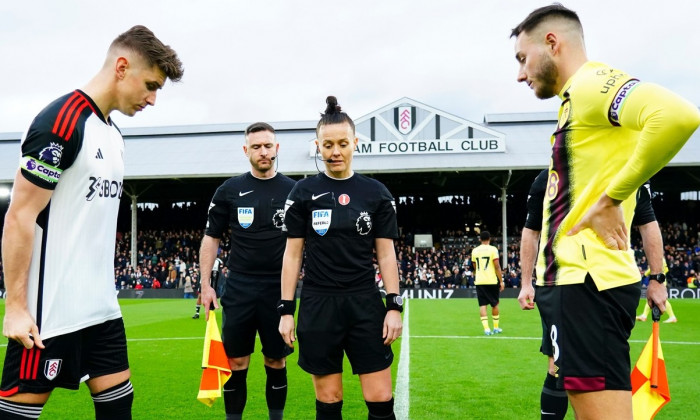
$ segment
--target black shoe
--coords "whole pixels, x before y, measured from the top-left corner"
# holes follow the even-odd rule
[[[195,313],[192,317],[192,319],[197,319],[201,316],[200,315],[199,313]]]

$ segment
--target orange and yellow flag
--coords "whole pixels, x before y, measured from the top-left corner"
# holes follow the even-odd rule
[[[665,363],[663,354],[658,336],[658,322],[654,322],[654,331],[645,346],[631,374],[631,378],[633,399],[633,414],[634,420],[649,420],[655,418],[654,417],[664,405],[670,401],[670,394],[666,372]]]
[[[207,323],[204,344],[202,364],[203,370],[197,399],[203,403],[211,407],[217,398],[221,397],[221,389],[231,375],[231,371],[228,358],[225,352],[214,311],[210,311]]]

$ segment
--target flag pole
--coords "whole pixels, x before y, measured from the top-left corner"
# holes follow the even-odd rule
[[[652,327],[652,366],[650,382],[650,388],[658,388],[658,368],[659,362],[658,358],[659,354],[659,322],[661,315],[661,311],[656,305],[652,305],[652,318],[653,322]]]

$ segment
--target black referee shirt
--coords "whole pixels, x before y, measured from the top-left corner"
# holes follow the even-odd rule
[[[290,193],[285,214],[285,224],[289,238],[305,238],[306,263],[305,268],[304,289],[308,291],[330,291],[341,289],[347,292],[376,290],[374,268],[372,262],[375,238],[398,238],[398,230],[394,200],[384,184],[355,172],[351,177],[341,180],[331,178],[323,173],[299,181]]]
[[[220,239],[230,225],[231,231],[231,248],[227,266],[232,273],[246,276],[279,281],[281,276],[282,259],[286,243],[286,236],[282,230],[284,223],[284,203],[296,181],[278,172],[273,178],[265,179],[256,178],[250,172],[226,180],[216,191],[210,205],[205,235]]]

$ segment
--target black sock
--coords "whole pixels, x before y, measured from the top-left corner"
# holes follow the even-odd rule
[[[373,402],[365,401],[369,411],[368,414],[368,420],[397,420],[393,411],[394,401],[393,397],[391,400],[383,402]]]
[[[0,418],[10,420],[19,420],[38,419],[42,411],[44,404],[30,404],[0,399]]]
[[[568,398],[565,390],[557,389],[556,382],[556,378],[552,375],[548,373],[543,386],[541,394],[541,420],[563,420],[568,408]]]
[[[343,400],[333,403],[326,403],[316,400],[316,420],[342,420],[342,410]]]
[[[197,304],[199,305],[196,305],[196,313],[199,314],[200,312],[201,305]]]
[[[280,369],[276,369],[265,365],[265,369],[267,377],[266,386],[266,397],[269,414],[269,420],[282,420],[282,416],[286,401],[287,395],[287,375],[286,366]]]
[[[228,414],[242,414],[246,404],[247,396],[247,385],[246,381],[248,369],[242,370],[233,370],[231,376],[228,381],[224,384],[223,389],[225,408],[225,412]]]
[[[127,378],[127,380],[115,386],[95,394],[91,394],[95,409],[95,420],[131,420],[132,416],[131,411],[134,397],[132,383]]]

